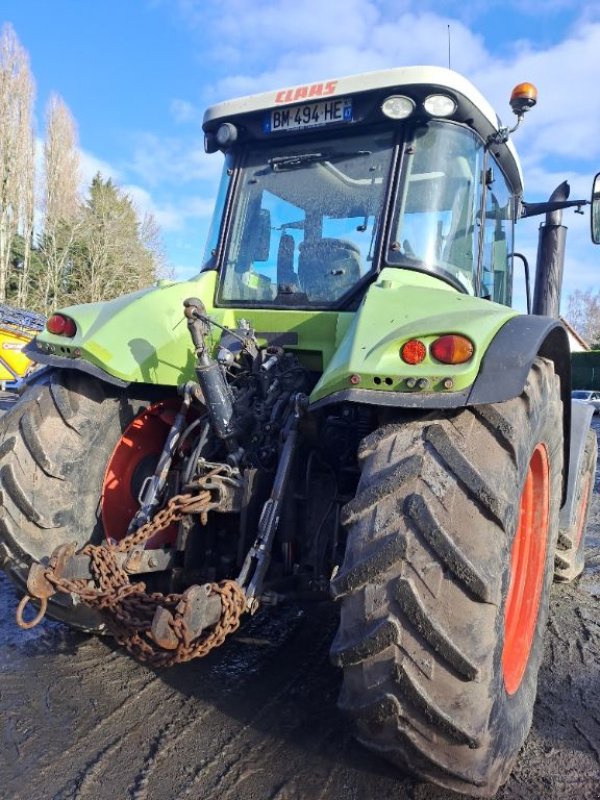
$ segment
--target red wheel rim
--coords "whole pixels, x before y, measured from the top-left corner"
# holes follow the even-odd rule
[[[139,508],[138,495],[145,477],[152,475],[168,434],[181,403],[179,399],[173,398],[152,404],[135,418],[126,429],[114,449],[105,472],[101,501],[101,514],[106,537],[119,541],[125,537],[129,523]],[[177,525],[172,525],[151,537],[146,546],[151,549],[174,543],[177,531]]]
[[[527,664],[535,632],[545,569],[549,518],[549,467],[547,451],[543,444],[539,444],[532,454],[520,500],[518,526],[511,552],[511,574],[505,610],[504,641],[502,664],[505,688],[509,695],[514,694],[520,686]]]

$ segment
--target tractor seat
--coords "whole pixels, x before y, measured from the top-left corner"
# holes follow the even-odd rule
[[[361,254],[359,248],[351,242],[345,240],[330,238],[325,238],[315,241],[305,241],[299,245],[298,278],[302,289],[311,301],[335,301],[359,281],[361,276]]]

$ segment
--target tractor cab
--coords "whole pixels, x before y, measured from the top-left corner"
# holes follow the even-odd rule
[[[289,89],[226,102],[207,110],[204,121],[206,151],[224,151],[225,166],[203,268],[220,270],[216,301],[217,306],[352,310],[383,267],[427,273],[459,292],[511,305],[513,227],[522,191],[521,171],[512,144],[502,140],[500,122],[486,100],[461,76],[442,68],[412,66]]]

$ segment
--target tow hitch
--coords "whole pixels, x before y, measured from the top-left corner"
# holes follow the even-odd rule
[[[158,532],[192,514],[206,527],[209,512],[240,513],[244,501],[243,428],[239,424],[222,365],[209,356],[206,337],[212,327],[199,300],[191,299],[183,303],[196,354],[198,383],[189,382],[181,387],[183,402],[168,434],[153,475],[145,480],[140,495],[140,508],[132,520],[126,537],[117,542],[109,538],[102,546],[89,544],[77,551],[74,543],[59,545],[47,563],[32,563],[27,580],[27,593],[17,608],[17,623],[24,628],[33,627],[43,618],[49,598],[60,591],[100,612],[113,636],[137,658],[157,666],[166,666],[205,655],[239,627],[241,615],[258,610],[281,513],[281,505],[289,481],[298,437],[298,424],[307,406],[307,396],[302,392],[287,393],[274,403],[273,420],[277,414],[282,421],[278,436],[280,451],[270,494],[262,506],[256,538],[245,557],[238,578],[191,585],[182,593],[147,592],[145,583],[130,578],[172,568],[177,552],[174,548],[145,549],[149,540]],[[176,449],[185,435],[186,413],[193,403],[202,404],[214,437],[225,445],[226,457],[223,462],[211,462],[194,451],[190,470],[186,469],[182,492],[172,497],[159,512]],[[266,397],[277,383],[273,374],[285,353],[277,347],[260,356],[252,331],[243,336],[235,335],[253,362]],[[24,618],[24,610],[31,599],[39,601],[39,613],[29,621]]]

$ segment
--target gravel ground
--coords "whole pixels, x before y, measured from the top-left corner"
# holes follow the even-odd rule
[[[0,797],[4,800],[178,800],[182,798],[209,800],[450,800],[459,796],[412,780],[361,748],[352,739],[335,704],[341,676],[328,662],[328,648],[336,626],[336,611],[329,604],[306,609],[282,608],[254,621],[205,659],[156,673],[114,648],[109,640],[83,636],[50,621],[27,633],[13,625],[16,596],[3,575],[0,579]],[[555,586],[533,726],[511,778],[497,796],[498,800],[589,800],[600,795],[600,511],[598,474],[595,501],[587,538],[587,569],[576,585]]]

